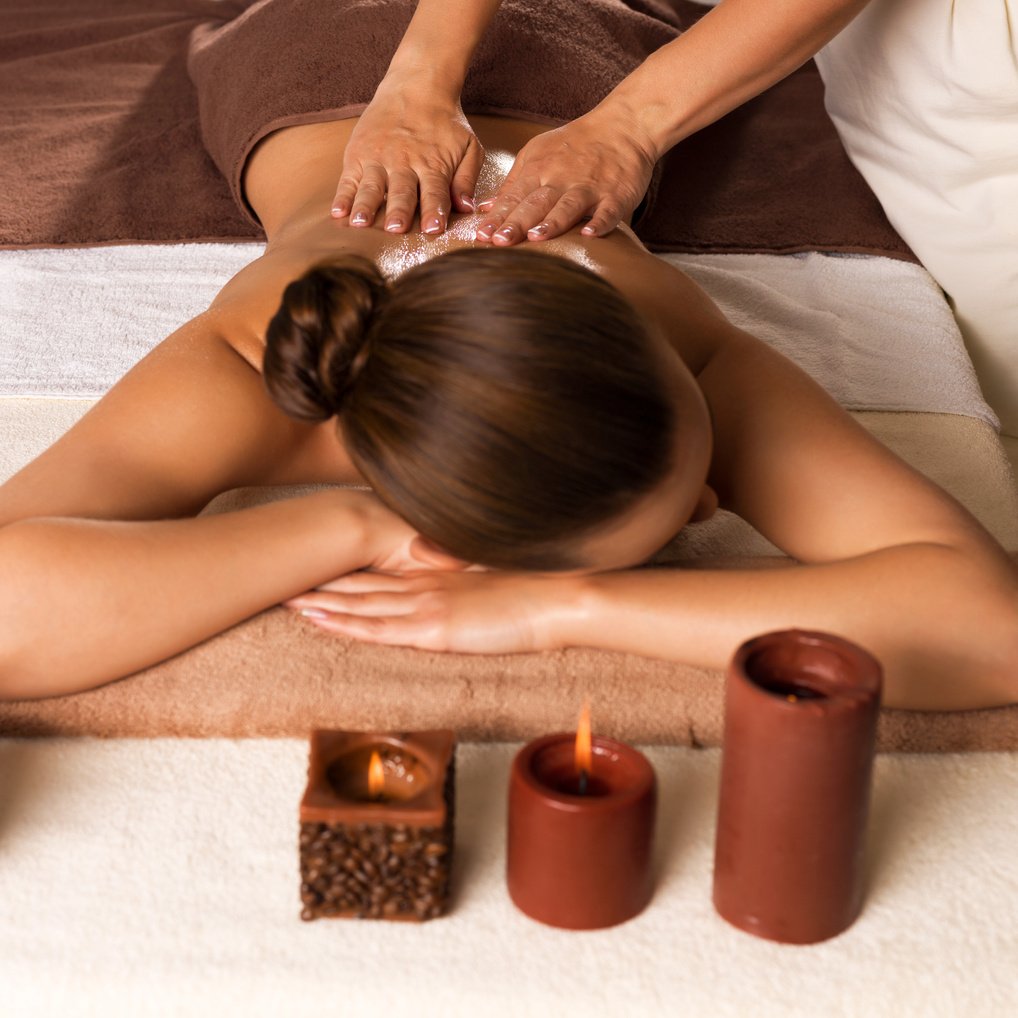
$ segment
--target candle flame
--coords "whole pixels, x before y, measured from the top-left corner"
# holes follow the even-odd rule
[[[584,772],[590,774],[592,762],[591,733],[590,710],[589,702],[585,701],[581,710],[578,722],[575,749],[575,765],[578,773]]]
[[[373,799],[379,796],[383,793],[385,782],[385,777],[383,764],[379,752],[374,749],[371,756],[368,772],[368,783],[369,793]]]

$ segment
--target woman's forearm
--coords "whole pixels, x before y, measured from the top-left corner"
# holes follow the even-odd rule
[[[387,77],[398,79],[403,84],[408,77],[426,81],[429,89],[457,102],[474,52],[500,6],[501,0],[419,0],[415,13],[390,64]]]
[[[725,667],[740,642],[762,633],[792,627],[833,632],[856,642],[880,658],[885,671],[885,704],[920,709],[960,709],[1014,701],[1018,695],[1018,585],[1014,568],[1004,559],[988,568],[960,549],[920,544],[891,548],[838,563],[769,569],[730,570],[662,569],[597,575],[580,578],[581,593],[573,602],[574,610],[558,614],[552,644],[590,646],[717,668]]]
[[[180,520],[121,522],[85,519],[44,518],[21,521],[0,530],[0,696],[7,698],[47,696],[87,688],[131,673],[187,649],[270,606],[340,574],[368,564],[365,518],[355,493],[329,491],[236,512]]]
[[[721,117],[801,66],[842,29],[869,0],[724,0],[678,39],[656,51],[601,102],[599,110],[632,125],[656,159],[686,137]]]

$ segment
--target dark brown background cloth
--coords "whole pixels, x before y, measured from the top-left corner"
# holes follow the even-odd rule
[[[260,236],[231,200],[228,186],[201,145],[196,92],[187,72],[188,44],[196,28],[206,35],[245,13],[251,3],[240,0],[42,0],[0,12],[0,247],[75,246],[116,243],[254,239]],[[653,212],[639,225],[642,238],[655,250],[747,252],[850,251],[913,258],[846,157],[822,104],[822,89],[815,68],[811,64],[764,95],[676,148],[668,157]],[[529,6],[532,21],[525,48],[499,49],[499,25],[479,51],[472,70],[473,81],[501,75],[496,81],[537,94],[532,77],[542,60],[557,76],[561,97],[568,97],[570,84],[591,78],[578,70],[586,36],[539,31],[551,5],[544,0],[507,0],[501,19]],[[343,38],[322,37],[315,22],[333,17],[335,4],[271,0],[290,13],[286,35],[247,59],[257,67],[301,59],[301,50],[319,36],[335,56],[336,80],[349,73],[342,56],[371,43],[355,17]],[[644,16],[620,46],[668,40],[702,14],[703,8],[683,0],[634,0],[628,6]],[[606,82],[589,97],[592,106],[613,82]],[[583,18],[584,0],[572,0],[578,18]]]

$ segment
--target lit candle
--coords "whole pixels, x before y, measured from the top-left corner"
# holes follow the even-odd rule
[[[311,735],[308,785],[300,806],[300,851],[302,918],[337,917],[427,919],[441,915],[447,905],[453,838],[454,734],[447,730],[392,734],[316,730]]]
[[[611,738],[591,735],[588,709],[583,710],[577,732],[541,737],[522,748],[513,761],[510,782],[507,856],[507,880],[511,899],[525,914],[550,925],[570,929],[592,929],[616,925],[642,912],[652,896],[651,856],[656,805],[656,777],[648,760],[635,749]]]
[[[880,665],[869,653],[837,636],[792,630],[759,636],[739,647],[728,672],[713,894],[716,911],[733,925],[764,938],[789,943],[809,944],[835,936],[852,923],[862,907],[864,843],[882,678]]]

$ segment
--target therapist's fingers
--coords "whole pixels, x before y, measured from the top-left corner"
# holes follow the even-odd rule
[[[616,228],[625,218],[627,221],[633,210],[623,208],[621,203],[612,197],[608,197],[601,200],[589,221],[581,230],[582,235],[601,237],[606,235]]]
[[[386,174],[384,168],[378,164],[365,165],[352,205],[350,216],[350,225],[356,227],[367,227],[371,225],[385,197],[386,191]]]
[[[508,217],[524,199],[529,189],[507,189],[503,184],[503,190],[492,199],[479,204],[478,210],[484,213],[484,217],[478,226],[475,233],[475,239],[482,241],[491,241],[494,234]]]
[[[335,218],[342,218],[349,215],[358,187],[359,175],[343,174],[338,184],[336,193],[331,206],[331,215]]]
[[[453,176],[451,187],[451,196],[456,208],[461,212],[467,213],[476,211],[474,197],[478,177],[484,161],[485,151],[476,138],[469,145],[465,154]]]
[[[588,188],[573,187],[565,191],[544,218],[527,232],[527,239],[534,241],[551,239],[565,234],[588,215],[597,204],[597,195]]]
[[[389,177],[384,224],[384,229],[391,233],[405,233],[410,227],[413,221],[418,201],[418,180],[416,174],[408,170],[399,170],[391,173]]]
[[[528,236],[528,231],[544,222],[550,210],[555,207],[559,199],[560,189],[549,186],[542,186],[528,193],[506,217],[502,223],[492,234],[492,243],[501,246],[508,246],[526,240]]]
[[[420,199],[421,217],[420,224],[421,232],[430,235],[441,234],[447,227],[449,211],[449,194],[450,186],[448,177],[439,172],[432,170],[420,172]]]

